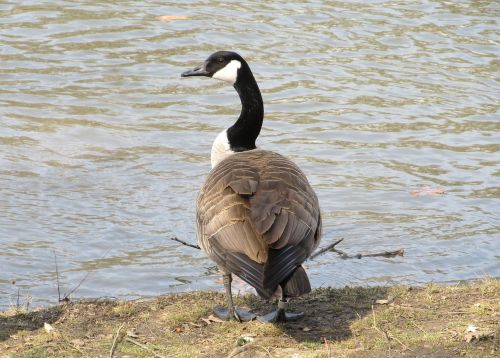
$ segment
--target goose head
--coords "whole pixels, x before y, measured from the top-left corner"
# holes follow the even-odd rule
[[[240,69],[244,68],[248,68],[248,66],[243,58],[237,53],[229,51],[218,51],[209,56],[204,62],[192,69],[184,72],[180,75],[183,77],[200,76],[210,77],[228,82],[234,85],[237,82]]]
[[[218,51],[209,56],[204,62],[192,69],[182,73],[181,77],[202,76],[214,78],[225,81],[232,84],[239,96],[241,101],[242,107],[240,115],[234,124],[219,134],[213,144],[211,154],[211,161],[213,167],[225,158],[237,152],[246,151],[256,149],[256,140],[261,130],[264,114],[264,108],[261,93],[253,75],[247,63],[239,54],[229,51]]]

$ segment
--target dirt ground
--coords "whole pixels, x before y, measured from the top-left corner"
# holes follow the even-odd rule
[[[292,303],[290,310],[305,311],[305,317],[297,322],[278,325],[254,321],[246,323],[222,322],[211,316],[213,304],[224,304],[223,294],[207,292],[195,292],[163,296],[152,299],[131,301],[91,300],[68,303],[59,306],[27,312],[14,309],[0,313],[0,357],[287,357],[500,357],[499,321],[500,295],[500,279],[486,279],[480,281],[447,286],[429,285],[423,288],[399,287],[369,287],[321,288]],[[274,307],[273,303],[264,302],[252,295],[237,297],[237,303],[250,308],[257,313],[266,313]]]

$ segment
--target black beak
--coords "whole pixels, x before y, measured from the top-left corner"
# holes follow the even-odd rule
[[[186,71],[181,74],[181,77],[200,76],[205,76],[209,77],[211,75],[210,74],[206,69],[206,62],[203,63],[190,70]]]

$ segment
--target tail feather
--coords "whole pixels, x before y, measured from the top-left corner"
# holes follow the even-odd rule
[[[297,297],[310,292],[311,288],[309,280],[307,274],[305,270],[302,266],[298,266],[292,275],[287,279],[286,283],[282,283],[282,287],[283,291],[285,297]]]

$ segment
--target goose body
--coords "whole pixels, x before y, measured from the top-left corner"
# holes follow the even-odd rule
[[[229,310],[215,310],[216,314],[225,318],[244,319],[246,313],[233,308],[231,292],[231,274],[235,274],[255,288],[260,297],[268,299],[275,295],[281,297],[278,312],[270,319],[285,320],[296,316],[285,314],[284,308],[288,298],[299,296],[311,290],[309,280],[302,264],[312,253],[320,242],[321,230],[321,219],[318,200],[305,175],[292,161],[277,153],[256,148],[255,141],[261,129],[264,111],[260,91],[247,63],[237,53],[222,51],[213,54],[201,65],[192,70],[185,72],[183,76],[204,76],[216,78],[232,83],[240,96],[243,110],[234,125],[219,134],[213,144],[211,155],[212,168],[199,192],[196,211],[198,241],[201,247],[222,271],[228,299]]]
[[[275,152],[257,149],[234,154],[221,161],[209,174],[200,191],[197,202],[197,229],[199,245],[226,272],[233,273],[254,287],[261,297],[269,298],[280,288],[284,289],[287,297],[294,297],[310,291],[310,285],[306,274],[301,265],[317,246],[319,242],[321,224],[318,201],[304,174],[293,162]]]

